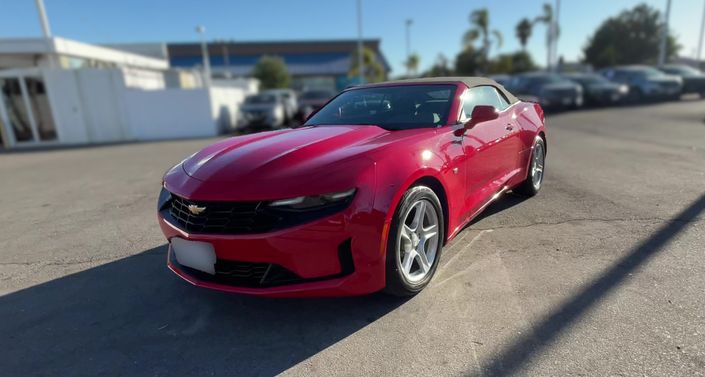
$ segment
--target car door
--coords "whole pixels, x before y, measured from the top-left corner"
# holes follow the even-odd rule
[[[524,148],[521,132],[522,130],[518,121],[517,107],[511,105],[506,97],[500,91],[493,87],[489,87],[496,98],[495,107],[500,113],[498,120],[501,120],[504,128],[504,134],[500,141],[501,147],[499,153],[503,163],[498,174],[505,181],[509,180],[512,176],[518,173],[521,168],[521,154]]]
[[[466,155],[466,206],[473,212],[482,207],[494,194],[498,192],[510,177],[510,172],[515,169],[518,164],[518,126],[508,110],[508,102],[502,104],[495,88],[491,86],[479,86],[467,90],[464,94],[460,121],[464,123],[470,119],[469,115],[476,105],[488,105],[498,108],[499,114],[497,119],[481,123],[466,131],[463,140],[464,151]]]

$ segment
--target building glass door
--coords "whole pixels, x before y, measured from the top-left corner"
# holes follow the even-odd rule
[[[25,75],[18,74],[12,75],[4,74],[0,76],[0,125],[2,129],[0,133],[0,141],[6,146],[20,145],[55,141],[57,137],[56,127],[52,113],[44,80],[39,74]]]

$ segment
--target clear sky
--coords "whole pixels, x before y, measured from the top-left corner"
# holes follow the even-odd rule
[[[158,0],[130,0],[108,1],[84,0],[44,0],[53,34],[86,42],[98,43],[196,41],[195,24],[206,25],[208,38],[248,41],[269,40],[356,38],[356,0],[240,0],[236,1]],[[503,34],[505,40],[499,52],[507,52],[519,49],[513,28],[522,17],[532,18],[538,15],[545,0],[464,0],[363,0],[363,36],[382,39],[382,49],[393,68],[393,75],[404,73],[405,43],[404,20],[413,19],[411,34],[412,50],[421,55],[421,68],[429,67],[441,52],[451,59],[460,51],[462,34],[469,28],[468,15],[474,9],[484,7],[489,8],[491,25]],[[560,11],[561,33],[558,48],[566,60],[577,60],[588,37],[604,19],[641,2],[636,0],[563,0]],[[683,47],[681,55],[693,57],[696,51],[705,0],[672,0],[671,27]],[[39,36],[41,31],[34,3],[30,0],[2,0],[0,7],[0,38]],[[534,27],[534,33],[529,43],[529,50],[540,64],[545,64],[545,26]],[[665,8],[666,0],[645,0],[661,10]]]

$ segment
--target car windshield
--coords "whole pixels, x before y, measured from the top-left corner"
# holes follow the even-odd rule
[[[638,70],[634,71],[634,74],[641,77],[650,78],[657,78],[661,77],[665,75],[664,73],[658,70],[649,68],[645,68]]]
[[[334,94],[333,93],[329,91],[325,91],[321,90],[322,91],[310,91],[304,92],[301,96],[302,99],[309,100],[325,100],[330,98],[334,96]]]
[[[700,71],[692,67],[688,66],[666,66],[661,68],[664,72],[671,74],[682,75],[686,76],[695,75],[700,75],[701,73]]]
[[[446,124],[456,89],[455,85],[411,85],[387,86],[362,88],[345,91],[321,109],[306,122],[305,126],[322,125],[354,125],[359,124],[374,125],[391,130],[398,130],[438,126]]]
[[[583,75],[571,77],[568,77],[572,80],[585,85],[610,83],[610,81],[603,77],[595,74],[596,75]]]
[[[249,96],[245,99],[245,103],[248,104],[271,104],[276,102],[276,98],[274,95],[268,94],[262,94],[258,95]]]

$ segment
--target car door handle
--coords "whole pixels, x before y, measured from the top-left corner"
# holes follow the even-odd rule
[[[505,130],[510,131],[514,130],[513,129],[513,126],[510,124],[508,124],[505,128]]]

